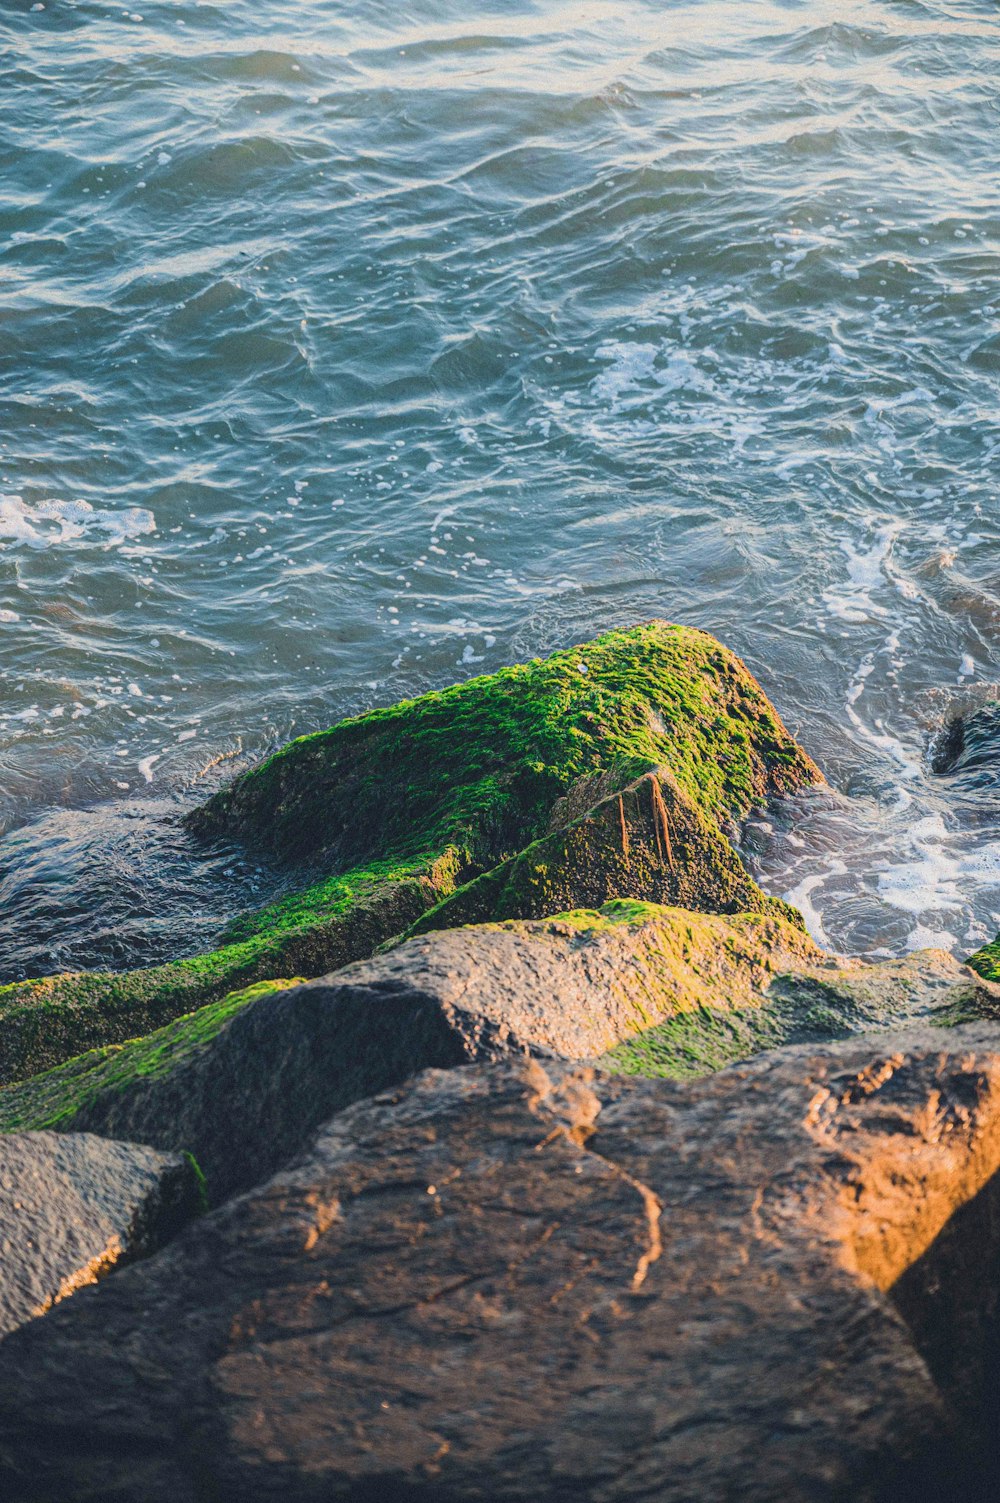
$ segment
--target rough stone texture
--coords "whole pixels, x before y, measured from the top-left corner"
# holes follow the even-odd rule
[[[948,1015],[976,992],[973,978],[950,957],[931,951],[874,967],[827,956],[796,926],[774,914],[706,915],[650,904],[619,902],[546,920],[433,932],[319,981],[275,991],[270,983],[201,1010],[140,1041],[87,1054],[39,1077],[0,1092],[0,1129],[55,1127],[192,1152],[203,1170],[212,1203],[260,1181],[295,1154],[318,1123],[351,1102],[397,1083],[419,1070],[528,1055],[573,1060],[604,1058],[606,1068],[645,1075],[694,1076],[783,1042],[828,1039],[918,1016]]]
[[[707,1005],[718,995],[754,1004],[774,973],[825,959],[803,932],[779,917],[758,915],[716,918],[648,905],[621,903],[559,919],[433,933],[317,982],[263,994],[252,992],[227,1016],[222,1006],[203,1010],[125,1048],[96,1051],[31,1081],[0,1092],[0,1127],[52,1126],[192,1151],[205,1174],[212,1201],[263,1179],[297,1150],[317,1123],[350,1102],[396,1083],[418,1070],[530,1053],[572,1059],[593,1057],[678,1009]]]
[[[9,1503],[184,1503],[241,1498],[299,1503],[648,1503],[915,1503],[996,1496],[984,1451],[997,1410],[989,1369],[996,1334],[1000,1143],[1000,1027],[982,1024],[784,1051],[692,1084],[614,1079],[580,1067],[529,1062],[432,1073],[333,1118],[297,1165],[192,1227],[167,1250],[16,1334],[0,1349],[0,1487]],[[969,1219],[990,1241],[968,1247]]]
[[[121,1262],[150,1254],[201,1208],[201,1190],[196,1172],[188,1161],[131,1144],[109,1142],[89,1135],[40,1132],[0,1136],[0,1338],[85,1285],[93,1283]]]

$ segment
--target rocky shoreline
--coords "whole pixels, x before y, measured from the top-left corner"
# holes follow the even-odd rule
[[[9,1500],[341,1499],[377,1503],[616,1503],[620,1500],[952,1500],[1000,1485],[996,1458],[1000,1207],[1000,940],[963,964],[936,950],[873,965],[819,950],[795,910],[758,888],[733,840],[750,810],[823,779],[740,661],[706,633],[652,621],[535,662],[347,721],[292,744],[196,810],[189,823],[309,870],[303,890],[233,924],[214,952],[142,972],[58,976],[0,988],[0,1485]]]

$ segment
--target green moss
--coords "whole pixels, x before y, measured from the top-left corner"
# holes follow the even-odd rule
[[[301,977],[263,982],[229,994],[223,999],[177,1019],[147,1036],[89,1051],[27,1081],[0,1089],[0,1131],[52,1128],[71,1117],[92,1098],[106,1090],[122,1087],[137,1078],[166,1076],[181,1060],[206,1047],[230,1018],[256,999],[302,982]]]
[[[602,636],[591,643],[340,723],[328,731],[298,739],[218,795],[192,817],[195,829],[247,835],[278,852],[300,856],[331,850],[352,860],[454,847],[467,853],[471,865],[491,866],[545,831],[555,801],[583,776],[615,770],[622,784],[665,764],[697,804],[717,820],[740,820],[761,797],[819,780],[818,771],[789,735],[753,678],[734,655],[703,632],[657,621]]]
[[[784,1042],[780,1022],[766,1011],[755,1009],[725,1011],[700,1007],[693,1011],[682,1013],[624,1042],[597,1061],[597,1066],[612,1073],[681,1080],[700,1077]]]
[[[266,847],[284,858],[306,859],[325,874],[304,889],[235,922],[214,952],[134,973],[67,975],[0,988],[0,1081],[33,1074],[94,1045],[124,1041],[252,982],[294,973],[315,977],[367,956],[436,907],[435,925],[535,914],[620,896],[645,897],[727,912],[768,906],[722,834],[757,803],[820,778],[740,661],[706,633],[654,622],[606,635],[589,644],[347,721],[290,745],[240,778],[189,817],[193,830]],[[664,879],[664,857],[638,838],[625,860],[609,795],[635,784],[635,820],[649,822],[640,780],[657,768],[673,819],[690,826],[681,875],[700,873],[689,889]],[[596,802],[604,811],[598,820],[573,819]]]
[[[631,927],[641,927],[662,918],[666,910],[661,904],[631,899],[615,899],[606,903],[599,909],[578,909],[552,915],[551,922],[570,927],[584,933],[595,933],[611,931],[623,925]]]
[[[222,938],[232,946],[263,935],[271,937],[328,919],[341,918],[361,902],[372,898],[389,884],[433,876],[436,858],[430,853],[421,853],[408,861],[374,861],[365,867],[317,881],[302,891],[285,897],[255,912],[242,916],[228,926]]]
[[[759,932],[747,928],[751,916],[730,920],[730,936],[719,933],[713,959],[713,985],[694,997],[695,1003],[616,1047],[599,1062],[611,1072],[683,1079],[699,1076],[766,1050],[788,1045],[828,1041],[910,1024],[945,1027],[989,1015],[971,986],[955,982],[947,966],[917,952],[900,960],[866,964],[848,960],[838,964],[801,937],[797,945],[788,926],[774,929],[777,918],[752,916]],[[761,957],[754,950],[764,943],[775,961],[770,976],[761,976]],[[692,949],[685,954],[685,963],[695,976],[701,967]],[[717,925],[722,921],[706,916],[699,924]],[[698,945],[704,952],[707,936],[698,936]]]
[[[995,940],[981,948],[966,960],[966,964],[987,980],[994,982],[1000,982],[1000,935]]]
[[[771,988],[752,1005],[727,1007],[725,995],[718,998],[718,1005],[700,1006],[683,1012],[627,1040],[598,1060],[598,1067],[613,1073],[682,1080],[700,1077],[764,1051],[796,1043],[817,1042],[845,1038],[859,1030],[859,1016],[852,997],[840,987],[827,985],[817,978],[799,974],[786,978],[776,977]],[[782,980],[790,982],[790,991],[782,996]]]
[[[589,807],[582,815],[544,835],[478,878],[461,887],[419,917],[409,933],[505,918],[527,917],[540,918],[572,905],[597,908],[618,897],[705,912],[776,912],[801,925],[801,917],[784,904],[763,894],[716,823],[691,798],[662,766]]]

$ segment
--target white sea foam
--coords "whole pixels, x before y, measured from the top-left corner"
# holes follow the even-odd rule
[[[834,948],[824,926],[821,908],[813,899],[812,894],[821,890],[832,878],[844,876],[849,872],[846,864],[838,858],[832,858],[824,869],[806,876],[794,887],[784,894],[784,900],[798,909],[804,918],[808,931],[817,943],[827,948]]]
[[[142,759],[137,763],[137,767],[147,784],[153,782],[153,767],[162,754],[154,754]]]
[[[961,880],[962,862],[946,852],[947,832],[940,814],[931,814],[915,821],[909,830],[909,840],[903,860],[887,866],[877,874],[877,887],[882,900],[896,910],[919,917],[931,912],[961,911],[963,904]]]
[[[635,342],[609,341],[597,347],[597,356],[610,362],[609,368],[597,376],[591,384],[591,393],[595,400],[610,407],[616,413],[648,405],[651,399],[663,393],[685,389],[707,393],[715,391],[715,383],[710,375],[701,369],[695,355],[666,341],[657,344]]]
[[[155,519],[151,511],[136,506],[120,510],[98,509],[83,500],[68,501],[46,500],[28,504],[17,494],[0,494],[0,547],[23,546],[39,550],[72,543],[95,546],[112,547],[155,531]]]
[[[899,521],[884,522],[879,526],[869,547],[856,547],[851,540],[842,540],[840,546],[847,559],[847,581],[829,587],[823,591],[823,599],[832,614],[850,623],[858,623],[888,615],[888,609],[875,601],[874,592],[888,582],[887,565],[894,544],[903,528]]]

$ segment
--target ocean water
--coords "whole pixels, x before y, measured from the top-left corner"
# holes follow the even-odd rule
[[[156,958],[200,944],[271,880],[233,852],[192,850],[170,822],[178,810],[291,734],[655,614],[710,629],[745,657],[831,784],[752,825],[745,848],[766,886],[800,902],[816,935],[852,952],[895,953],[932,941],[962,953],[1000,928],[1000,809],[988,759],[974,774],[933,772],[928,750],[949,718],[996,695],[1000,578],[1000,28],[995,0],[535,0],[134,0],[4,0],[0,7],[0,879],[0,973]]]

